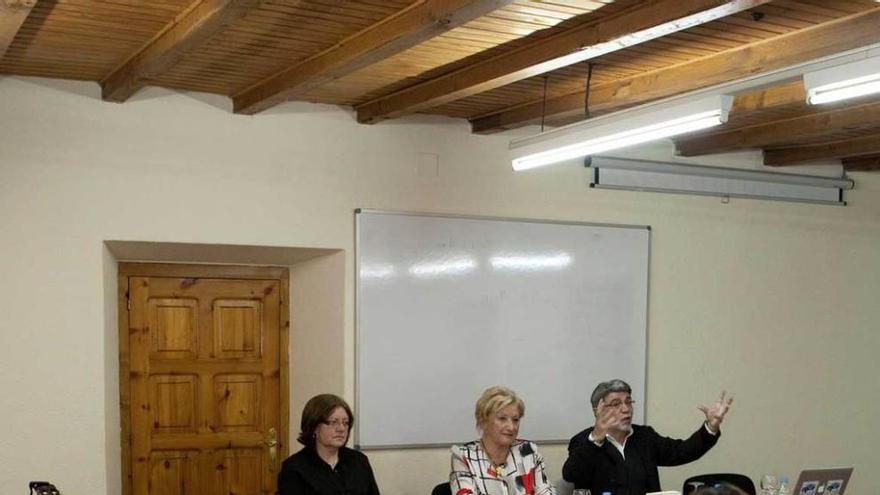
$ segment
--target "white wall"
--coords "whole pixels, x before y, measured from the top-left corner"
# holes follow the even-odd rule
[[[587,171],[578,167],[560,167],[513,174],[506,158],[507,136],[473,136],[464,122],[441,119],[413,119],[374,126],[357,125],[350,113],[333,107],[302,104],[286,106],[255,117],[233,116],[224,98],[150,90],[124,105],[101,103],[97,84],[7,77],[0,80],[0,264],[0,408],[4,432],[0,437],[0,485],[22,493],[29,479],[51,479],[68,495],[118,492],[114,336],[113,260],[101,243],[109,239],[343,249],[344,255],[309,262],[291,273],[319,281],[322,270],[345,271],[344,279],[327,282],[316,296],[342,301],[342,310],[301,316],[311,323],[292,331],[292,384],[308,374],[318,352],[342,368],[310,384],[316,390],[322,387],[353,397],[353,210],[357,207],[648,225],[653,226],[649,323],[648,397],[647,418],[659,431],[675,436],[687,435],[701,422],[696,404],[712,400],[723,386],[737,395],[719,446],[697,464],[662,470],[665,488],[676,488],[688,474],[719,470],[744,472],[756,478],[765,470],[795,475],[803,466],[856,465],[852,495],[878,493],[880,481],[869,472],[880,463],[874,419],[880,416],[880,391],[874,354],[880,346],[878,291],[880,287],[880,173],[853,174],[858,184],[845,208],[737,200],[725,205],[715,198],[670,196],[587,189]],[[448,457],[444,449],[369,453],[385,495],[425,493],[446,475]],[[562,446],[543,449],[556,477],[565,457]],[[433,174],[426,153],[440,156],[439,174]],[[342,328],[333,335],[315,335],[321,326]],[[303,403],[297,389],[291,391],[294,409]],[[586,396],[593,382],[572,393]],[[292,434],[300,411],[292,411]],[[591,420],[586,409],[572,413]]]

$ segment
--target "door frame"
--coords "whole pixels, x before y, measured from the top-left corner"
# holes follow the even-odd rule
[[[279,280],[281,288],[280,300],[279,345],[280,387],[279,408],[279,459],[286,459],[289,454],[289,330],[290,326],[289,283],[289,268],[281,266],[259,266],[157,263],[119,262],[117,279],[118,287],[119,373],[119,394],[121,437],[121,469],[122,495],[132,495],[132,469],[131,446],[132,441],[130,399],[129,287],[129,278],[135,276],[156,277],[203,278],[226,279],[266,279]]]

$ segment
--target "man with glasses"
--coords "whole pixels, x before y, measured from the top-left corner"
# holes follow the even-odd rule
[[[714,405],[697,407],[705,414],[705,423],[686,440],[671,439],[660,435],[649,426],[632,424],[633,404],[631,387],[623,380],[615,379],[597,385],[590,398],[595,420],[594,425],[574,436],[569,443],[569,456],[563,467],[563,477],[577,488],[586,488],[596,495],[608,492],[614,495],[642,494],[661,491],[657,467],[682,465],[699,458],[715,445],[720,434],[720,426],[734,399],[722,392],[720,399]]]

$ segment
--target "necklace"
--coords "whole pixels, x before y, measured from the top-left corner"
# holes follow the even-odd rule
[[[489,451],[481,439],[480,444],[486,454],[487,459],[489,460],[490,466],[495,476],[499,478],[503,477],[504,470],[506,469],[506,456],[504,461],[497,463],[493,460],[491,455]]]

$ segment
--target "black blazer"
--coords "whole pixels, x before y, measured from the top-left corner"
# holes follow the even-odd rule
[[[721,432],[712,436],[702,424],[699,429],[686,440],[673,439],[661,436],[648,426],[633,425],[633,434],[627,439],[624,450],[625,460],[611,443],[607,440],[599,447],[589,440],[590,428],[579,433],[572,438],[569,445],[569,456],[563,467],[563,477],[577,488],[588,488],[595,495],[609,492],[614,495],[643,495],[648,492],[661,491],[657,466],[676,466],[696,460],[715,445]]]
[[[306,447],[285,460],[278,476],[278,494],[283,495],[380,495],[369,461],[363,453],[344,447],[339,450],[339,460],[334,469],[318,456],[314,449]]]

